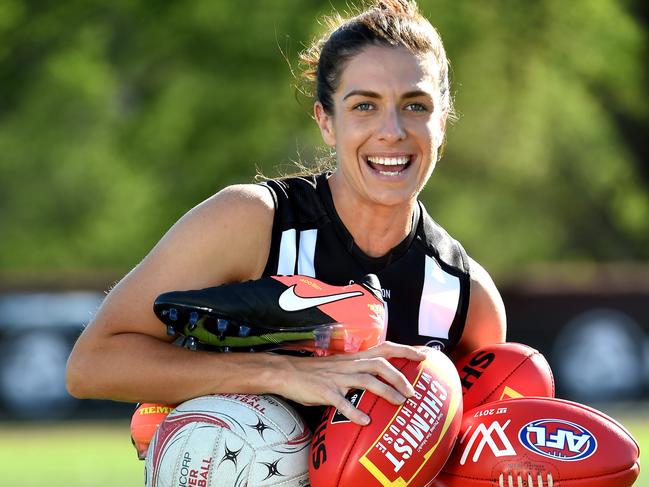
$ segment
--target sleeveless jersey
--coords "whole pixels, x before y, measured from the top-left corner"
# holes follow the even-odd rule
[[[378,258],[368,256],[356,246],[352,237],[337,214],[327,180],[329,173],[313,176],[271,180],[260,183],[269,189],[274,199],[275,211],[270,252],[263,276],[300,274],[316,278],[333,285],[345,285],[358,280],[368,273],[375,273],[380,280],[383,297],[387,304],[388,317],[387,340],[412,345],[440,346],[447,354],[455,347],[462,334],[468,309],[470,282],[468,257],[462,246],[429,216],[420,201],[416,204],[411,233],[386,255]]]

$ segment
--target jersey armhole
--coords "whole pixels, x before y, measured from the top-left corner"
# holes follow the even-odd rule
[[[423,204],[420,201],[421,219],[425,234],[432,239],[432,245],[426,245],[443,270],[459,279],[460,289],[460,295],[456,313],[449,329],[448,344],[452,350],[458,344],[463,334],[469,307],[471,278],[470,260],[466,251],[459,241],[450,236],[447,231],[437,224],[427,212]]]
[[[269,183],[274,182],[269,180],[270,181],[264,181],[256,184],[259,186],[265,187],[270,193],[273,200],[273,206],[276,213],[278,210],[278,199],[276,191],[275,191]]]
[[[282,189],[281,185],[276,180],[268,180],[256,184],[266,188],[270,193],[273,200],[274,212],[270,246],[268,258],[262,274],[262,276],[271,276],[277,274],[279,247],[280,247],[282,229],[279,223],[281,210],[280,207],[280,197]]]

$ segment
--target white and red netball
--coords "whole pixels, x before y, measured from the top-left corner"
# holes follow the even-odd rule
[[[599,411],[578,403],[552,398],[535,398],[528,397],[493,402],[465,412],[458,441],[451,457],[432,485],[439,487],[540,486],[567,487],[624,487],[632,485],[639,473],[639,446],[628,431],[616,421]]]
[[[273,486],[292,487],[302,487],[309,484],[307,462],[311,435],[299,415],[281,399],[268,395],[244,395],[226,394],[199,397],[180,404],[166,418],[157,431],[149,447],[145,465],[146,487],[192,486],[201,487],[242,486],[269,487]]]
[[[455,362],[462,386],[464,409],[468,410],[486,403],[509,398],[528,396],[554,397],[555,390],[553,375],[547,360],[540,352],[526,345],[512,342],[486,346],[462,357]]]
[[[462,414],[462,403],[460,381],[451,360],[437,350],[430,350],[425,361],[415,362],[404,359],[391,359],[391,363],[405,375],[416,391],[416,395],[398,407],[368,391],[359,390],[348,396],[357,407],[371,417],[370,424],[363,427],[351,422],[334,408],[329,408],[313,435],[309,469],[312,487],[367,487],[393,485],[424,486],[438,473],[448,458],[458,433]]]

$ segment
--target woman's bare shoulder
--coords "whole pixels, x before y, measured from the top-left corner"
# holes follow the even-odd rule
[[[456,352],[458,356],[489,344],[505,342],[506,337],[506,313],[502,298],[493,280],[489,274],[478,262],[470,258],[470,296],[469,307],[464,331]]]
[[[273,198],[265,187],[254,185],[238,185],[225,188],[191,209],[177,221],[138,265],[112,289],[96,317],[95,321],[109,322],[113,333],[132,331],[149,332],[154,329],[156,335],[163,337],[159,324],[152,312],[152,302],[158,294],[173,290],[198,289],[231,282],[253,279],[261,276],[269,253],[274,213]]]

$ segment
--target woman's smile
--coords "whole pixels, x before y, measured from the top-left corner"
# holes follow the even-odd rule
[[[373,154],[373,155],[362,156],[368,167],[373,171],[377,173],[377,177],[381,177],[387,180],[392,180],[396,181],[403,177],[407,171],[411,167],[411,163],[414,159],[414,154]]]
[[[341,75],[338,87],[334,94],[334,114],[329,114],[316,104],[316,115],[326,142],[336,148],[338,169],[334,175],[334,187],[338,178],[344,178],[347,182],[343,186],[353,193],[345,195],[360,204],[388,206],[410,206],[426,183],[434,168],[437,157],[437,150],[443,138],[445,113],[439,108],[436,77],[431,71],[430,60],[404,48],[370,45],[348,60]]]

